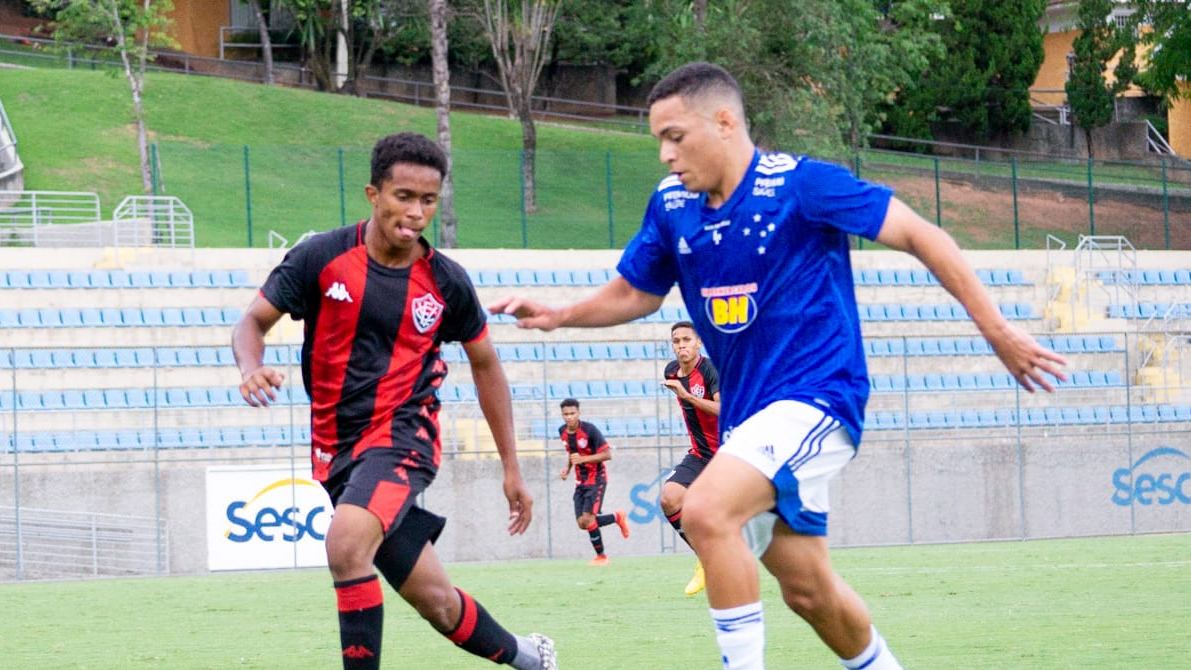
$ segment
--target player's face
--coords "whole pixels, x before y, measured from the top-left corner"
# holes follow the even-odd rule
[[[573,431],[578,428],[580,420],[580,413],[578,408],[571,406],[562,408],[561,413],[568,431]]]
[[[411,248],[433,218],[437,207],[441,182],[441,173],[432,167],[408,163],[396,163],[389,169],[389,177],[378,187],[371,184],[366,186],[366,194],[373,207],[372,222],[388,247],[395,250]]]
[[[651,132],[659,141],[659,158],[690,192],[716,192],[720,186],[722,171],[723,137],[714,115],[688,104],[684,97],[672,96],[657,101],[650,107],[650,122]]]
[[[701,346],[701,341],[692,329],[688,328],[677,328],[672,333],[671,341],[673,353],[682,365],[687,365],[697,359]]]

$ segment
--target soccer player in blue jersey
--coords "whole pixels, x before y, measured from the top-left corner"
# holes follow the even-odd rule
[[[619,276],[582,301],[554,308],[514,297],[491,304],[490,311],[515,315],[525,328],[596,327],[628,322],[657,310],[676,281],[697,330],[721,373],[720,451],[686,493],[682,526],[706,569],[706,591],[725,669],[754,670],[764,668],[764,624],[757,571],[750,548],[778,581],[785,604],[809,623],[847,669],[896,670],[902,668],[873,624],[864,601],[832,570],[827,544],[828,482],[857,454],[869,385],[852,280],[848,235],[858,235],[916,256],[965,308],[1004,365],[1026,391],[1054,390],[1049,376],[1064,380],[1064,360],[1005,319],[950,236],[918,215],[884,187],[859,180],[842,168],[804,157],[758,151],[748,134],[742,92],[730,73],[709,63],[690,63],[662,78],[649,95],[651,133],[660,141],[660,158],[671,170],[654,191],[639,232],[627,246],[617,267]]]
[[[532,519],[532,501],[518,467],[509,387],[486,326],[486,317],[464,269],[429,245],[421,234],[433,219],[448,158],[437,144],[420,134],[401,133],[380,139],[373,149],[371,179],[364,191],[373,208],[370,219],[314,236],[293,248],[273,271],[234,329],[231,343],[242,377],[240,392],[249,406],[269,405],[284,380],[282,373],[262,363],[266,334],[287,313],[306,322],[302,361],[303,383],[311,399],[312,475],[326,488],[335,510],[324,540],[338,608],[343,670],[377,670],[380,666],[384,597],[376,571],[435,629],[467,652],[521,670],[557,670],[553,641],[541,635],[517,636],[504,629],[472,596],[452,584],[433,547],[446,520],[418,506],[417,499],[437,475],[441,454],[437,391],[448,371],[440,352],[443,342],[459,341],[468,356],[480,407],[491,430],[504,471],[503,488],[509,507],[509,533],[523,534]]]

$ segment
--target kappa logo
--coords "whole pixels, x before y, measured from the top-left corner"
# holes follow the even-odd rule
[[[359,659],[370,658],[375,656],[374,652],[362,645],[350,645],[342,650],[342,654],[345,658],[354,659]]]
[[[352,303],[353,301],[351,296],[347,290],[345,284],[341,282],[333,282],[326,292],[325,296],[337,301]]]
[[[428,293],[411,301],[411,314],[414,325],[420,334],[425,334],[432,329],[439,320],[444,310],[444,305],[437,300],[432,294]]]

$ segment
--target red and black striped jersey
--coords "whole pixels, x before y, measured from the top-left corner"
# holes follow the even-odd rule
[[[367,448],[432,444],[432,454],[412,447],[410,458],[422,459],[427,467],[437,468],[440,456],[437,415],[440,405],[435,392],[448,372],[439,350],[442,342],[479,340],[487,335],[486,315],[464,268],[420,240],[425,254],[406,268],[389,268],[370,259],[363,241],[366,221],[310,237],[289,252],[264,283],[260,294],[278,310],[305,322],[301,363],[304,386],[311,400],[313,476],[323,482],[329,473],[334,455],[351,448],[353,458]]]
[[[610,448],[600,430],[594,425],[586,421],[580,421],[578,429],[573,434],[567,431],[565,423],[559,427],[559,435],[563,446],[569,455],[575,453],[585,456],[604,451]],[[576,485],[588,485],[605,482],[607,477],[605,463],[601,461],[596,463],[581,463],[574,466],[576,477]]]
[[[719,448],[718,416],[700,410],[692,403],[680,400],[678,402],[684,418],[691,441],[689,453],[705,461],[709,460]],[[717,370],[707,357],[701,356],[690,374],[684,377],[679,375],[680,365],[677,360],[670,361],[664,371],[664,378],[669,379],[677,379],[690,394],[698,398],[712,399],[720,390]]]

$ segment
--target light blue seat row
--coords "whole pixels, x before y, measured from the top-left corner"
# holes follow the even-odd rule
[[[151,389],[139,388],[77,389],[54,390],[0,391],[0,411],[25,410],[103,410],[169,408],[207,408],[244,406],[245,402],[236,387],[230,386],[210,387],[175,387]],[[310,402],[302,386],[284,386],[276,392],[278,405],[306,405]]]
[[[989,355],[993,354],[992,348],[982,336],[966,337],[914,338],[866,338],[864,342],[866,356],[922,356]],[[1107,353],[1124,351],[1122,346],[1113,335],[1055,335],[1051,336],[1038,336],[1039,343],[1059,353]]]
[[[546,384],[511,384],[512,400],[543,400],[560,401],[565,398],[592,399],[644,398],[652,398],[659,395],[669,396],[671,392],[661,390],[660,384],[654,381],[638,380],[592,380],[588,381],[552,382]],[[444,403],[463,402],[475,402],[477,398],[475,386],[467,383],[454,384],[446,383],[439,390],[439,397]]]
[[[913,375],[874,375],[870,377],[870,384],[874,393],[984,391],[1014,389],[1017,385],[1016,381],[1009,373],[960,373],[932,374]],[[1051,378],[1052,383],[1065,388],[1101,388],[1120,387],[1124,385],[1123,378],[1120,372],[1115,370],[1077,370],[1069,373],[1068,380],[1064,382]]]
[[[670,359],[669,345],[653,343],[622,343],[578,342],[573,343],[511,344],[497,344],[496,348],[500,358],[507,362],[532,361],[589,361],[612,360],[643,360]],[[464,362],[466,358],[461,346],[453,343],[442,347],[442,356],[448,364]]]
[[[108,270],[17,270],[0,273],[0,288],[30,289],[51,288],[251,288],[255,286],[246,270],[139,271]]]
[[[310,444],[310,430],[308,425],[294,428],[275,425],[253,425],[237,427],[172,428],[131,430],[23,432],[0,439],[0,451],[11,452],[14,448],[23,452],[67,452],[71,451],[198,448],[225,448],[267,446],[286,446],[294,444]]]
[[[858,286],[940,286],[937,278],[929,271],[923,268],[914,269],[853,269],[854,283]],[[995,269],[980,269],[975,272],[985,286],[1027,286],[1032,285],[1025,279],[1023,271],[1018,270]]]
[[[1186,318],[1191,317],[1191,303],[1166,303],[1145,302],[1141,303],[1121,304],[1108,305],[1107,313],[1109,318],[1141,319],[1158,318],[1164,318],[1168,313],[1175,318]]]
[[[580,269],[570,270],[538,270],[523,269],[519,270],[468,270],[468,276],[476,287],[513,287],[524,286],[537,287],[560,286],[596,286],[604,284],[617,275],[616,271],[609,269],[587,270]]]
[[[1147,285],[1191,285],[1191,270],[1185,269],[1155,269],[1135,270],[1116,269],[1097,271],[1097,279],[1106,284],[1129,284],[1133,283]]]
[[[230,347],[143,347],[139,348],[13,349],[0,350],[0,369],[119,368],[129,368],[158,366],[171,367],[204,366],[235,366],[234,356]],[[273,366],[284,366],[300,364],[300,346],[271,346],[266,349],[264,359],[266,364]]]
[[[169,326],[232,326],[238,321],[242,310],[235,307],[143,308],[128,307],[124,308],[29,308],[16,310],[10,309],[0,310],[0,327],[11,328],[115,327]]]
[[[872,413],[866,420],[866,431],[947,428],[997,428],[1021,426],[1083,425],[1173,422],[1191,422],[1191,405],[1157,405],[1133,405],[1027,408],[1020,412],[1010,408],[997,408],[942,410],[911,412],[908,416],[902,412],[882,411]]]
[[[866,321],[942,321],[965,320],[969,317],[964,307],[956,302],[945,304],[858,304],[859,319]],[[1027,303],[1004,303],[999,305],[1000,310],[1007,319],[1029,319],[1036,318],[1031,305]]]

